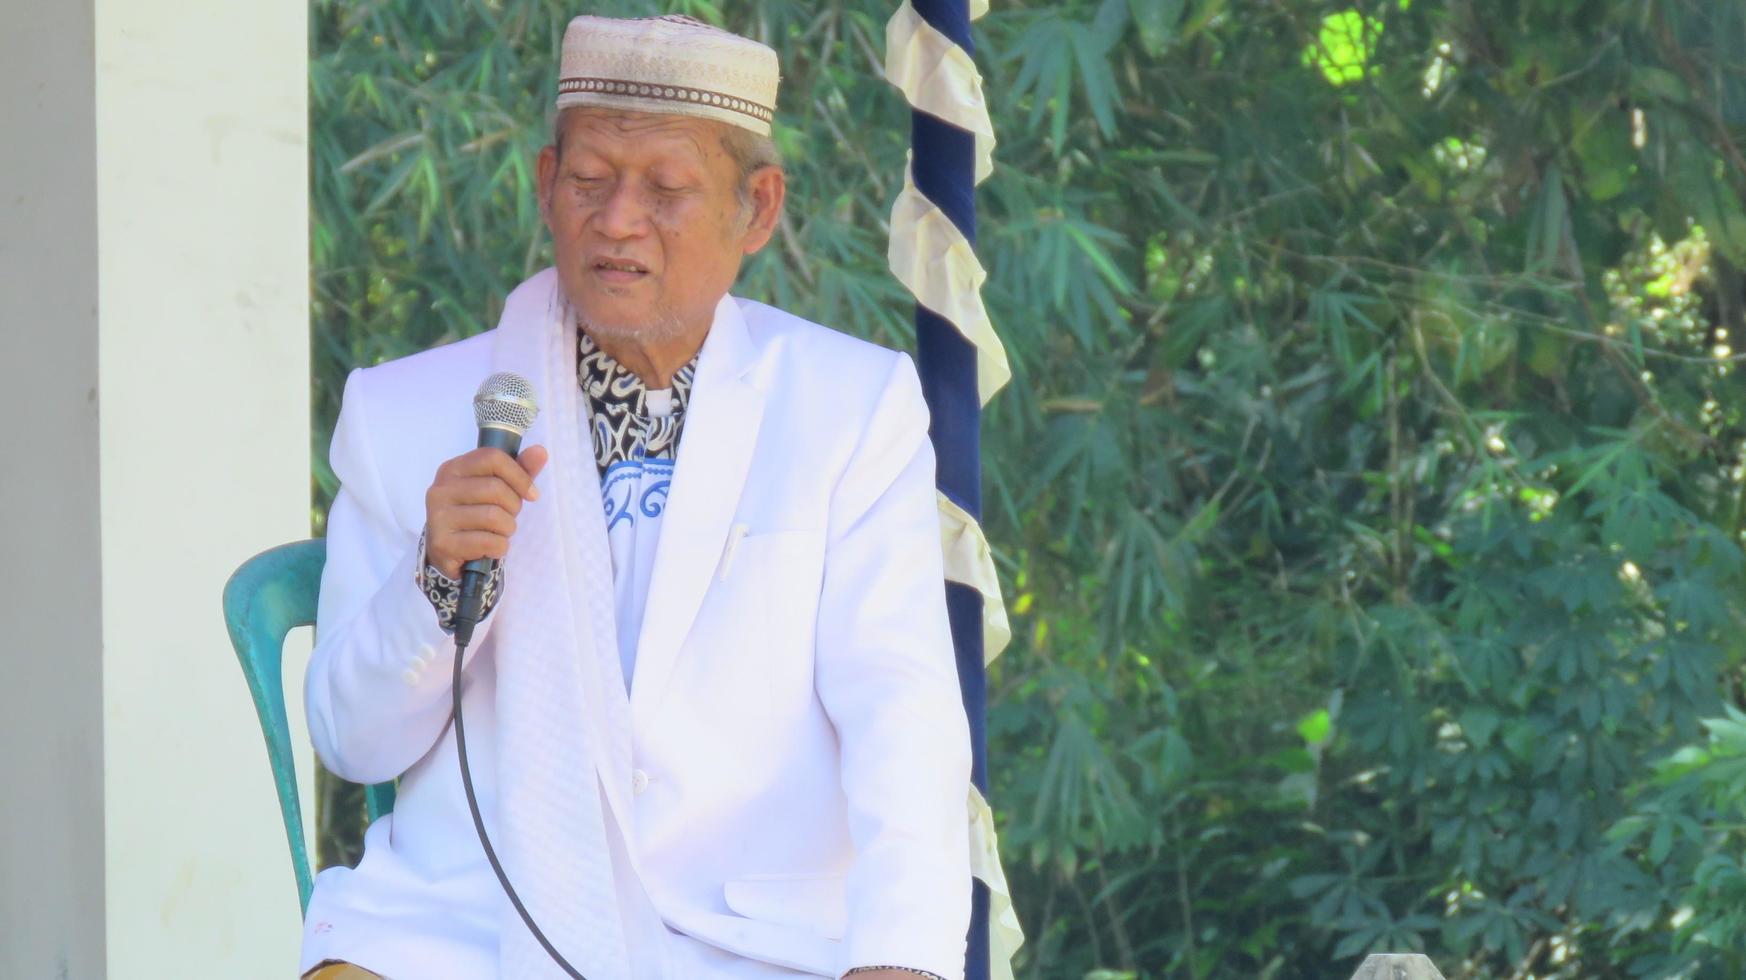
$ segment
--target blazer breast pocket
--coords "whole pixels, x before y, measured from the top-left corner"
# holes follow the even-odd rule
[[[743,525],[736,525],[723,549],[708,600],[732,618],[776,629],[815,621],[825,553],[824,531],[796,530],[746,532]]]
[[[778,530],[756,531],[743,524],[735,524],[730,531],[717,567],[717,583],[726,583],[737,576],[743,578],[746,568],[759,569],[773,562],[784,562],[793,566],[822,563],[824,536],[823,530]]]
[[[726,542],[692,636],[699,655],[700,678],[721,686],[717,690],[736,691],[769,708],[799,696],[810,697],[819,599],[825,560],[825,533],[821,530],[743,531],[739,524]]]

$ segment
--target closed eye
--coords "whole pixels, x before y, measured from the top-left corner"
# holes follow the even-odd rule
[[[676,170],[655,170],[644,175],[647,186],[659,193],[666,194],[677,194],[693,189],[697,182],[689,173]]]

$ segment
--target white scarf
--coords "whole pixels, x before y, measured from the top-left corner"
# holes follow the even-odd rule
[[[531,381],[542,409],[526,444],[540,438],[551,452],[538,501],[523,506],[511,551],[514,581],[495,610],[491,639],[497,679],[497,848],[512,886],[547,937],[588,980],[641,980],[662,975],[665,929],[644,892],[607,803],[607,787],[629,787],[632,767],[630,710],[620,669],[614,614],[614,584],[600,488],[575,373],[576,327],[566,310],[555,272],[549,269],[526,281],[509,296],[497,331],[492,369],[517,373]],[[505,899],[500,937],[499,972],[504,979],[564,977]]]

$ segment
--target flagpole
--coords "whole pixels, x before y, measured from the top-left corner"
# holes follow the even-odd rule
[[[918,303],[915,313],[918,372],[932,418],[931,436],[937,458],[937,489],[976,520],[981,517],[980,442],[981,399],[978,388],[978,349],[948,320]],[[912,114],[912,178],[919,192],[941,210],[970,244],[976,243],[975,134],[917,109]],[[984,668],[983,599],[978,590],[962,583],[947,582],[947,602],[962,696],[970,728],[973,756],[973,782],[987,796],[987,772],[985,727],[986,687]],[[920,17],[967,53],[973,53],[968,0],[910,0]],[[966,980],[986,980],[989,976],[989,889],[979,880],[973,882],[972,919],[968,933]]]

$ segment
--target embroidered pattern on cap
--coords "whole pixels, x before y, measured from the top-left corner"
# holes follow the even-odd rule
[[[617,79],[582,77],[561,79],[558,88],[560,94],[591,93],[618,95],[669,101],[687,102],[732,110],[765,123],[773,121],[773,110],[751,101],[719,92],[679,86],[634,82]]]

